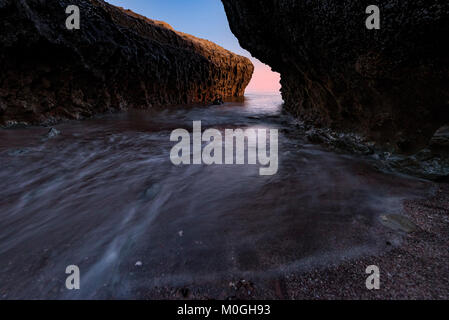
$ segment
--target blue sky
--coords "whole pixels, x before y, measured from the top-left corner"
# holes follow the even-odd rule
[[[130,9],[151,19],[161,20],[167,22],[177,30],[210,40],[236,53],[250,57],[251,55],[246,51],[240,48],[238,41],[232,33],[229,27],[224,10],[223,6],[220,0],[107,0],[109,3]]]
[[[223,6],[220,0],[105,0],[109,3],[132,10],[151,19],[160,20],[164,21],[172,25],[174,29],[197,36],[198,37],[210,40],[231,51],[251,58],[256,68],[252,83],[248,87],[248,91],[277,91],[279,88],[279,75],[271,72],[270,68],[252,57],[250,53],[240,47],[238,41],[232,33],[229,26]]]

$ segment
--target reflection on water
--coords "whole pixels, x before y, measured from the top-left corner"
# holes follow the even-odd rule
[[[64,123],[56,127],[62,134],[52,139],[45,139],[46,128],[0,130],[0,181],[0,298],[100,298],[109,297],[132,298],[136,289],[161,285],[181,285],[186,282],[229,277],[264,275],[291,269],[299,270],[310,265],[325,264],[338,259],[382,250],[384,241],[376,229],[379,213],[401,212],[401,201],[406,197],[422,196],[430,190],[429,184],[419,180],[377,172],[366,159],[335,154],[308,143],[296,134],[289,116],[281,114],[281,98],[277,95],[249,95],[244,103],[228,103],[223,106],[176,108],[148,112],[136,111],[79,122]],[[175,167],[170,160],[170,132],[177,128],[191,129],[193,120],[201,120],[204,128],[279,128],[279,172],[273,176],[259,176],[259,166],[243,165],[214,166],[198,165]],[[81,270],[81,290],[75,293],[65,289],[65,270],[68,265],[78,265]]]

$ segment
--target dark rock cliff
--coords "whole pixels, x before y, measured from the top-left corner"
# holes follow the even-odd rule
[[[414,152],[427,145],[435,132],[449,120],[449,2],[445,0],[387,0],[369,1],[339,0],[222,0],[233,32],[239,39],[240,45],[281,74],[282,93],[285,101],[285,108],[306,122],[317,127],[326,127],[345,132],[355,132],[393,150],[406,153]],[[367,5],[378,4],[381,12],[381,30],[367,30],[365,23]]]
[[[215,44],[174,30],[165,23],[151,20],[126,10],[112,6],[100,0],[0,0],[0,125],[25,124],[44,124],[66,119],[78,119],[88,117],[94,114],[131,108],[149,108],[153,106],[212,102],[217,96],[228,97],[242,96],[255,68],[248,59],[229,52]],[[81,30],[67,30],[65,22],[68,16],[65,12],[68,5],[78,5],[81,16]]]

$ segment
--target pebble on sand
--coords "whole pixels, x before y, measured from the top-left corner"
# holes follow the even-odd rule
[[[394,230],[401,231],[408,233],[414,232],[417,228],[415,224],[407,217],[403,215],[395,214],[389,214],[385,215],[382,215],[380,218],[381,223],[385,226]]]
[[[61,132],[54,128],[52,128],[48,131],[47,136],[49,138],[53,138],[59,135],[60,133]]]

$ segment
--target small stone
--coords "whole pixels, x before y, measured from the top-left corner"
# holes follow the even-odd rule
[[[139,267],[143,265],[144,264],[140,261],[138,261],[135,263],[136,264],[134,265]]]
[[[183,237],[184,233],[182,230],[178,232],[179,237]]]
[[[224,102],[221,97],[219,97],[215,99],[212,103],[214,105],[223,105],[224,103]]]
[[[49,138],[53,138],[59,135],[60,135],[60,131],[56,130],[58,129],[52,128],[48,131],[47,136]]]
[[[161,185],[157,183],[155,183],[150,187],[145,190],[142,195],[142,198],[146,200],[147,201],[151,201],[155,199],[160,192],[161,190]]]
[[[391,229],[398,231],[404,231],[402,232],[410,233],[416,231],[417,229],[416,225],[407,217],[403,215],[395,214],[389,214],[385,215],[380,216],[380,222],[385,226]]]

